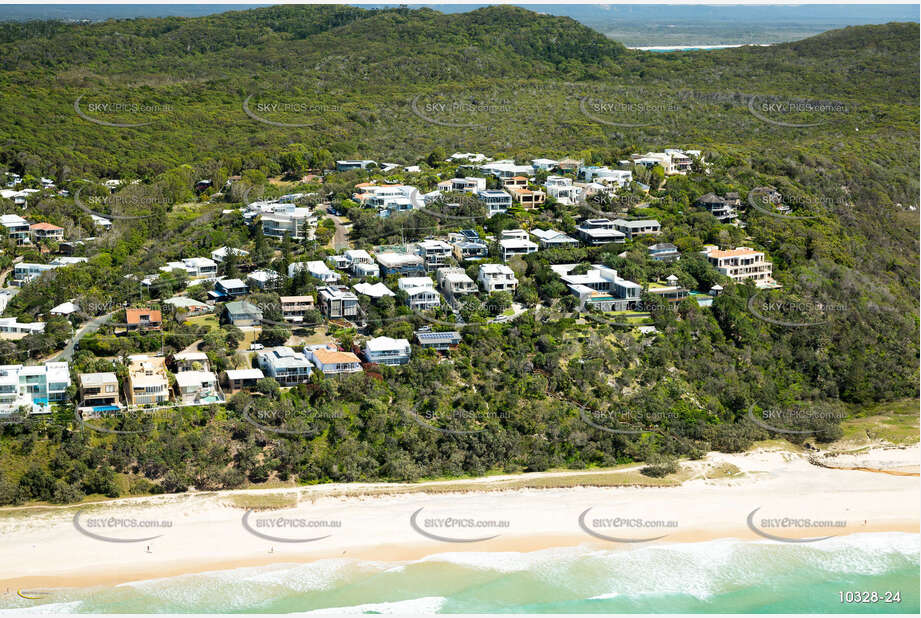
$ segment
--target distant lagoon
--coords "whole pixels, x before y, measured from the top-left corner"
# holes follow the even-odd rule
[[[761,44],[752,43],[748,44],[709,45],[685,46],[662,46],[640,47],[628,47],[628,49],[641,51],[660,52],[695,51],[704,51],[731,48],[749,46],[770,46],[774,43]]]

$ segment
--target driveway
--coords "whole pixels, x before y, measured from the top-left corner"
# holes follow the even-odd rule
[[[92,319],[79,328],[72,339],[68,343],[64,350],[51,360],[58,361],[68,361],[72,360],[74,353],[74,346],[83,336],[95,332],[113,316],[114,311]]]

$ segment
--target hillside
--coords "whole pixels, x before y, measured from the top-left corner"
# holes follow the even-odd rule
[[[514,299],[533,309],[513,322],[485,325],[490,303],[473,306],[461,349],[447,361],[429,350],[400,368],[384,368],[381,381],[360,375],[297,386],[282,397],[282,412],[317,410],[323,434],[308,438],[267,437],[242,420],[249,394],[224,407],[186,409],[141,437],[51,431],[19,455],[20,428],[4,429],[8,501],[28,466],[56,461],[54,476],[64,483],[63,448],[84,464],[75,479],[102,465],[167,490],[226,487],[290,476],[303,480],[407,479],[695,456],[710,449],[739,450],[769,434],[745,421],[746,410],[812,402],[851,412],[871,403],[918,396],[918,24],[851,27],[790,44],[675,54],[636,53],[569,19],[503,6],[447,15],[430,10],[283,6],[194,18],[119,20],[87,25],[43,24],[5,25],[0,32],[0,170],[53,179],[71,196],[45,195],[30,202],[25,214],[77,234],[93,227],[72,193],[109,197],[108,188],[82,179],[138,179],[118,192],[130,215],[88,248],[89,264],[60,269],[23,287],[4,313],[30,320],[77,296],[98,315],[141,299],[137,280],[172,260],[205,254],[224,245],[246,247],[256,267],[285,272],[292,261],[323,260],[333,251],[322,242],[271,242],[235,212],[249,187],[272,194],[319,191],[354,224],[350,241],[363,249],[457,231],[462,224],[415,211],[384,219],[350,201],[356,183],[373,178],[415,185],[426,192],[461,170],[444,160],[452,152],[480,152],[498,158],[573,157],[612,167],[632,154],[674,147],[701,150],[707,164],[683,175],[655,178],[624,215],[661,221],[659,241],[673,243],[683,252],[679,263],[655,263],[642,243],[539,251],[515,262],[521,283]],[[572,311],[572,297],[549,265],[603,263],[642,285],[676,274],[688,290],[705,290],[722,281],[728,290],[707,309],[691,301],[649,317],[659,333],[652,337]],[[705,244],[756,247],[768,255],[785,298],[840,308],[818,327],[785,328],[753,316],[754,285],[731,283],[698,254]],[[75,356],[74,369],[101,371],[136,345],[145,352],[182,349],[200,340],[218,369],[235,366],[246,347],[242,332],[202,322],[178,324],[165,336],[117,337],[104,329]],[[748,194],[768,184],[779,189],[800,217],[771,217],[743,202],[744,227],[722,224],[693,203],[707,192]],[[483,235],[511,228],[558,228],[573,235],[576,221],[592,214],[582,205],[554,205],[474,223]],[[442,410],[487,411],[488,432],[459,438],[426,431],[405,416],[424,404]],[[389,298],[368,305],[368,336],[410,337],[427,321]],[[40,336],[0,344],[2,362],[38,361],[60,348],[71,327],[62,318]],[[576,406],[655,422],[662,434],[612,435],[585,425]],[[345,157],[421,165],[421,171],[326,173],[322,185],[300,179]],[[6,242],[0,264],[47,260],[47,255]],[[239,184],[222,197],[192,191],[199,178],[214,179],[216,188],[236,174]],[[306,276],[285,278],[285,294],[315,294],[317,284]],[[323,322],[322,333],[350,347],[357,330]],[[119,493],[113,480],[99,477],[79,491]],[[813,429],[822,440],[834,439],[838,426],[822,417]],[[332,237],[334,225],[321,210],[321,229]],[[166,282],[154,299],[183,288]],[[0,199],[0,213],[22,212]]]

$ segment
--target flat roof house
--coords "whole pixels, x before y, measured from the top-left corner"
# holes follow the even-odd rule
[[[457,347],[461,341],[461,334],[456,331],[415,331],[416,340],[423,349],[434,349],[440,351],[445,351]]]
[[[0,338],[5,339],[18,339],[27,335],[41,333],[45,331],[45,322],[39,322],[20,323],[16,317],[9,317],[7,318],[0,318]]]
[[[163,403],[169,400],[169,385],[164,358],[158,357],[153,357],[145,355],[131,355],[129,359],[127,394],[127,402],[132,406]]]
[[[336,170],[340,172],[348,171],[356,169],[366,169],[372,165],[376,165],[376,162],[372,160],[336,160]]]
[[[425,266],[427,270],[432,270],[445,265],[451,256],[453,247],[449,243],[439,240],[424,240],[417,243],[416,250],[416,254],[423,258]]]
[[[210,363],[206,353],[197,351],[190,352],[177,352],[170,357],[176,372],[210,370]]]
[[[610,243],[624,243],[626,238],[624,233],[616,229],[615,222],[604,218],[597,219],[587,219],[582,221],[577,227],[579,237],[586,243],[590,245],[602,245]]]
[[[477,293],[477,288],[475,283],[466,273],[463,268],[455,267],[442,267],[437,270],[436,275],[436,279],[439,286],[444,291],[454,296],[473,293]]]
[[[205,404],[220,403],[224,402],[224,396],[218,384],[217,376],[212,371],[185,371],[175,374],[176,388],[179,400],[183,404]]]
[[[7,235],[12,239],[16,240],[17,244],[25,244],[30,242],[30,225],[28,221],[18,215],[11,214],[0,215],[0,223],[6,230]]]
[[[453,254],[458,261],[477,261],[487,257],[489,253],[488,245],[484,242],[479,240],[456,240],[453,244]]]
[[[589,269],[585,274],[578,275],[568,274],[577,266],[576,264],[550,266],[557,273],[579,300],[579,309],[583,311],[588,304],[605,311],[619,311],[635,309],[640,301],[642,287],[639,284],[619,277],[616,270],[597,264],[591,265]]]
[[[478,199],[486,205],[487,213],[487,217],[491,217],[497,214],[504,214],[512,205],[512,198],[510,194],[502,190],[484,190],[477,193]]]
[[[398,288],[407,293],[407,305],[414,310],[427,310],[437,308],[441,303],[441,299],[439,294],[434,288],[432,280],[428,277],[406,277],[398,280]]]
[[[119,386],[117,377],[114,372],[105,372],[101,373],[84,373],[77,375],[80,386],[80,402],[79,407],[86,408],[97,408],[94,412],[110,411],[121,407],[119,396]]]
[[[281,296],[280,299],[282,313],[285,320],[298,323],[303,322],[306,312],[311,311],[315,309],[315,302],[313,296],[305,295],[299,296]]]
[[[514,293],[517,288],[518,282],[513,270],[504,264],[484,264],[480,266],[477,279],[480,284],[487,293],[491,293],[497,291],[508,291]]]
[[[318,288],[318,302],[322,313],[331,319],[346,318],[357,316],[359,312],[359,305],[357,296],[344,286],[327,286]]]
[[[293,277],[300,271],[305,270],[314,278],[326,283],[336,283],[341,279],[341,275],[331,270],[323,261],[317,260],[313,261],[292,263],[288,265],[288,276]]]
[[[405,339],[397,339],[386,337],[376,337],[367,341],[365,345],[365,356],[370,363],[394,366],[404,364],[410,361],[411,349],[409,341]]]
[[[261,369],[244,369],[242,370],[226,370],[223,374],[223,382],[229,394],[233,394],[242,390],[254,388],[257,382],[265,377]]]
[[[20,286],[28,282],[39,277],[44,273],[59,267],[54,264],[45,264],[21,262],[13,265],[13,269],[12,284]]]
[[[376,258],[381,267],[381,274],[384,276],[392,274],[402,274],[421,273],[425,271],[424,264],[424,259],[420,256],[411,254],[390,252],[377,253]]]
[[[511,237],[511,238],[501,238],[498,243],[501,259],[506,262],[512,257],[516,255],[524,255],[536,252],[538,251],[538,245],[526,238]]]
[[[671,243],[657,243],[648,247],[649,256],[654,260],[664,262],[669,262],[678,261],[680,258],[680,253],[675,245]]]
[[[309,359],[316,367],[320,371],[325,375],[336,375],[361,372],[362,370],[360,359],[354,353],[335,350],[325,346],[315,346],[309,352]]]
[[[25,402],[31,405],[30,414],[46,414],[51,412],[50,404],[54,402],[63,402],[67,400],[67,390],[71,383],[69,367],[68,362],[46,362],[41,365],[25,365],[11,366],[17,368],[15,372],[18,378],[18,390],[20,403]]]
[[[661,231],[661,224],[656,220],[649,219],[643,220],[635,220],[615,219],[613,223],[616,229],[624,234],[629,240],[641,235],[658,235]]]
[[[544,203],[547,195],[542,191],[528,189],[524,187],[516,187],[511,189],[511,193],[515,202],[526,208],[533,208]]]
[[[246,301],[234,301],[224,304],[224,316],[227,322],[235,326],[256,326],[260,325],[263,319],[263,312],[259,307]]]
[[[160,330],[162,325],[162,312],[159,310],[154,310],[147,308],[126,308],[126,327],[129,331],[134,330],[145,331],[156,330]]]
[[[706,249],[704,252],[708,260],[720,273],[729,277],[736,282],[741,282],[748,279],[755,280],[756,284],[773,284],[772,273],[772,263],[766,261],[764,252],[747,247],[739,247],[730,250]]]
[[[296,352],[291,348],[286,346],[280,346],[260,351],[257,355],[257,363],[266,376],[274,378],[279,384],[286,387],[308,382],[313,370],[313,366],[304,353]]]

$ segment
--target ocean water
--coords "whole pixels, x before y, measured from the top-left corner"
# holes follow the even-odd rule
[[[728,540],[604,550],[575,547],[524,553],[451,552],[433,555],[418,561],[395,563],[335,559],[308,564],[284,564],[204,573],[137,582],[106,588],[45,590],[42,600],[27,600],[6,594],[0,613],[148,613],[152,612],[357,613],[646,613],[669,612],[764,613],[919,613],[919,534],[866,533],[803,544]],[[900,591],[902,603],[841,604],[840,591]]]

